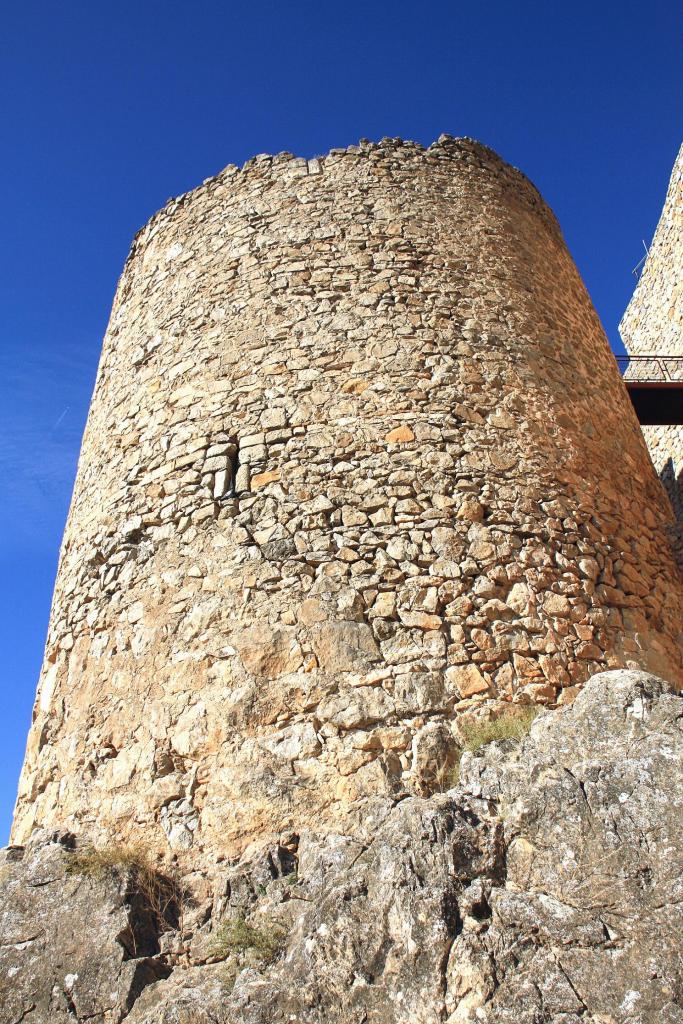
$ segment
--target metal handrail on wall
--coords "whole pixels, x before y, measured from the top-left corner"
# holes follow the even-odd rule
[[[626,382],[641,383],[683,384],[683,356],[653,355],[621,356],[615,356],[620,371]]]

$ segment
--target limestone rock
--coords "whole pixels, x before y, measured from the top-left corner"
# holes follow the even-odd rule
[[[49,1024],[71,1024],[87,1020],[99,1024],[116,1024],[125,1018],[144,987],[170,974],[171,969],[160,956],[159,933],[172,922],[162,921],[159,914],[142,892],[130,872],[108,873],[95,877],[68,873],[72,841],[68,834],[51,838],[37,832],[27,848],[10,847],[0,853],[0,1024]]]
[[[386,441],[393,444],[413,442],[414,438],[413,431],[406,424],[392,429],[386,436]]]
[[[349,620],[319,623],[311,629],[311,642],[321,668],[326,672],[335,673],[361,670],[367,668],[379,659],[379,649],[369,626],[365,624]]]
[[[444,794],[376,802],[353,837],[305,831],[252,851],[227,872],[210,902],[188,912],[183,931],[162,935],[165,957],[158,957],[159,933],[144,948],[132,949],[136,917],[122,882],[93,883],[64,875],[64,860],[71,855],[55,842],[3,853],[0,977],[8,994],[2,1024],[97,1021],[135,1024],[358,1024],[606,1024],[679,1024],[683,1019],[683,978],[679,953],[683,922],[683,798],[679,784],[683,763],[683,698],[651,674],[614,670],[593,677],[568,708],[539,715],[522,741],[494,743],[462,757],[460,785]],[[436,722],[418,734],[419,757],[448,757],[448,743]],[[220,955],[209,953],[228,920],[242,922]]]
[[[465,698],[480,693],[485,693],[488,689],[488,685],[479,669],[473,664],[458,666],[453,666],[448,669],[446,673],[446,678],[449,684],[455,688],[456,692],[460,697]]]
[[[595,676],[567,709],[538,717],[521,744],[495,744],[463,757],[461,785],[447,794],[401,801],[361,840],[302,837],[297,894],[305,898],[294,917],[282,958],[269,968],[239,973],[230,997],[213,998],[209,973],[204,1002],[197,1000],[197,1024],[213,1023],[220,1010],[228,1024],[330,1024],[416,1024],[477,1024],[627,1024],[683,1021],[683,977],[678,953],[683,926],[680,882],[683,875],[683,800],[678,783],[683,765],[683,700],[658,679],[643,673],[618,671]],[[129,1018],[134,1024],[171,1024],[201,974],[179,971],[149,990]]]
[[[267,679],[273,679],[286,673],[295,671],[301,666],[303,659],[300,647],[296,640],[295,630],[286,627],[271,629],[260,623],[246,629],[233,639],[245,668],[253,674],[263,676]]]

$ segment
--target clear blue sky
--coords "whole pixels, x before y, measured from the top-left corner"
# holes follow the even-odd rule
[[[279,0],[62,2],[3,3],[0,54],[2,237],[0,249],[0,620],[1,640],[0,767],[0,843],[6,837],[41,658],[60,538],[71,492],[78,448],[114,288],[134,232],[166,201],[231,163],[240,163],[255,153],[288,150],[307,157],[366,138],[398,135],[428,144],[443,132],[480,138],[529,175],[555,210],[611,340],[634,285],[631,273],[654,229],[681,134],[683,7],[677,0],[574,0],[570,3],[521,0],[411,0]]]

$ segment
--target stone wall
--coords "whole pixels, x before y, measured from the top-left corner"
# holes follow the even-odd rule
[[[643,425],[642,430],[655,467],[666,490],[679,523],[683,523],[683,425]]]
[[[643,355],[654,354],[683,356],[683,279],[680,269],[683,262],[683,144],[674,165],[662,213],[637,286],[619,327],[621,335],[630,355]]]
[[[478,143],[444,137],[427,149],[397,139],[351,147],[314,160],[260,156],[170,203],[138,234],[120,281],[104,347],[63,545],[45,658],[12,835],[20,843],[37,824],[191,854],[194,869],[239,852],[253,839],[315,822],[317,829],[370,821],[380,801],[443,786],[454,761],[460,717],[496,712],[504,702],[563,704],[593,672],[609,667],[645,667],[681,683],[683,586],[665,538],[670,513],[604,334],[552,214],[528,180]]]
[[[629,355],[636,356],[655,354],[683,357],[683,146],[681,146],[672,174],[663,210],[638,284],[620,325],[620,332]],[[679,523],[683,523],[683,426],[644,426],[643,430],[654,465],[667,491]],[[635,364],[627,373],[637,380],[640,368]],[[672,377],[681,377],[681,368],[668,368]],[[646,372],[649,364],[642,364]]]

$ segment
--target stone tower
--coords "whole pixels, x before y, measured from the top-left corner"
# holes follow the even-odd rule
[[[683,148],[682,144],[673,169],[662,213],[638,284],[620,325],[620,332],[629,355],[639,357],[654,355],[661,357],[673,356],[683,360]],[[653,462],[667,490],[679,523],[683,525],[683,424],[644,424],[643,430]],[[627,376],[634,381],[651,370],[652,364],[641,359],[629,365]],[[664,359],[664,366],[668,376],[683,381],[683,365],[675,363],[667,367]]]
[[[527,179],[477,142],[444,137],[427,149],[398,139],[351,147],[314,160],[260,156],[168,204],[137,236],[118,287],[89,417],[60,562],[45,658],[16,812],[13,839],[20,843],[35,826],[64,826],[76,832],[192,853],[193,865],[238,852],[254,838],[315,822],[318,827],[371,819],[384,799],[436,786],[454,756],[459,716],[497,712],[502,702],[565,702],[591,673],[606,667],[643,666],[682,682],[683,589],[664,535],[670,513],[604,334],[550,209]]]

